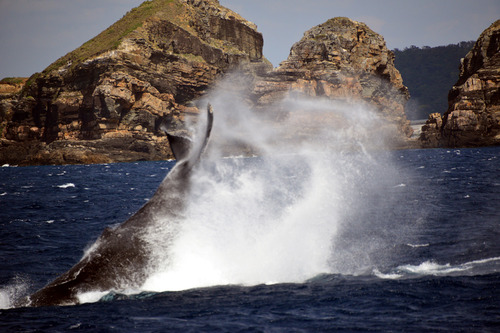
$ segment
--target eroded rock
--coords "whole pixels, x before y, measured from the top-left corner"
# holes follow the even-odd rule
[[[258,105],[264,107],[282,98],[291,91],[299,92],[312,97],[321,97],[367,104],[381,114],[393,132],[392,146],[405,145],[406,140],[411,136],[412,131],[404,112],[404,106],[409,97],[408,89],[403,85],[401,75],[394,66],[394,55],[386,46],[383,37],[371,30],[366,24],[342,17],[338,17],[327,21],[305,32],[303,38],[292,46],[288,59],[281,63],[279,67],[255,83],[254,95]]]
[[[459,79],[449,92],[448,101],[448,110],[443,114],[441,124],[437,129],[433,125],[434,119],[429,118],[428,122],[422,129],[421,141],[424,146],[431,147],[466,147],[496,145],[500,144],[500,19],[482,33],[472,49],[461,62]],[[440,136],[438,141],[428,139]]]

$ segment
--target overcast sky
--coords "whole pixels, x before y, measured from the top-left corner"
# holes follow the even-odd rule
[[[287,57],[291,46],[302,37],[303,32],[333,17],[345,16],[355,20],[365,22],[370,28],[384,37],[390,49],[412,46],[437,46],[477,39],[482,31],[500,17],[500,1],[496,0],[305,0],[220,0],[221,4],[237,12],[247,19],[257,24],[258,30],[264,34],[264,55],[276,66]],[[41,71],[51,63],[96,35],[122,17],[126,12],[142,3],[142,0],[0,0],[0,78],[11,76],[29,76],[35,72]]]

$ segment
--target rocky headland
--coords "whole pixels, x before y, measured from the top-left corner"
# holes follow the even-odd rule
[[[422,128],[420,139],[423,147],[472,147],[496,145],[500,145],[500,20],[498,20],[482,33],[472,49],[461,62],[459,79],[451,89],[448,96],[448,109],[442,116],[438,113],[430,114],[426,123]]]
[[[238,69],[252,78],[249,98],[254,107],[264,111],[292,90],[309,96],[361,101],[377,110],[393,133],[393,147],[406,147],[412,131],[404,114],[404,107],[409,95],[394,64],[394,57],[382,37],[362,23],[345,18],[335,18],[307,31],[302,39],[293,46],[287,60],[274,69],[262,54],[263,40],[255,25],[213,0],[155,0],[144,2],[95,38],[59,59],[42,72],[30,77],[21,92],[1,97],[0,112],[1,121],[0,162],[20,165],[37,164],[96,163],[144,160],[156,160],[173,158],[162,127],[180,131],[187,117],[196,117],[198,110],[193,102],[202,96],[226,74]]]

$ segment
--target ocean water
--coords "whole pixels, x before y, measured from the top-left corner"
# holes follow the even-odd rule
[[[3,166],[0,170],[0,332],[64,332],[68,331],[111,332],[206,332],[411,331],[467,331],[498,332],[500,328],[500,147],[474,149],[445,149],[382,151],[370,155],[353,153],[322,157],[316,165],[308,163],[315,156],[291,155],[277,162],[259,158],[214,160],[198,175],[187,218],[177,224],[173,243],[163,243],[161,233],[154,235],[156,256],[168,258],[142,289],[133,292],[111,291],[99,300],[79,305],[34,308],[14,306],[15,302],[40,288],[76,263],[105,227],[125,221],[149,199],[175,162],[146,162],[99,165],[19,167]]]

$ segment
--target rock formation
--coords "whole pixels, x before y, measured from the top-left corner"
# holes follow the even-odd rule
[[[303,38],[292,46],[288,59],[280,64],[278,68],[264,76],[255,86],[254,93],[258,105],[265,106],[282,97],[290,91],[298,91],[308,96],[364,102],[377,110],[387,121],[387,127],[393,127],[394,135],[391,142],[393,146],[404,146],[412,132],[404,112],[404,107],[409,97],[408,89],[403,85],[401,75],[394,66],[394,55],[386,46],[383,37],[371,30],[366,24],[342,17],[336,17],[305,32]]]
[[[192,101],[201,96],[223,75],[237,68],[252,78],[249,98],[256,108],[273,114],[272,104],[292,91],[315,97],[361,101],[374,107],[382,115],[393,134],[392,141],[396,146],[404,146],[412,132],[404,113],[408,92],[394,66],[394,56],[387,48],[382,37],[371,30],[364,24],[345,18],[332,19],[306,32],[301,40],[292,47],[289,58],[274,70],[262,55],[263,39],[256,26],[230,10],[220,6],[217,0],[154,0],[144,2],[98,36],[58,60],[41,73],[33,75],[28,81],[18,100],[3,107],[6,126],[1,133],[0,150],[0,163],[33,164],[88,163],[163,159],[172,157],[165,135],[160,128],[165,126],[173,130],[182,129],[185,118],[198,113]]]
[[[422,129],[420,140],[425,147],[466,147],[496,145],[500,144],[500,20],[498,20],[482,33],[472,49],[461,62],[459,79],[449,92],[448,99],[448,109],[442,117],[438,114],[432,114]]]
[[[243,63],[265,63],[262,54],[263,40],[255,25],[220,5],[217,0],[147,0],[93,39],[58,60],[41,73],[30,77],[18,102],[5,107],[4,118],[9,122],[2,134],[0,149],[2,162],[20,164],[79,163],[164,159],[172,157],[166,138],[159,128],[163,123],[174,129],[180,126],[184,115],[198,111],[188,103],[205,92],[220,75]]]

